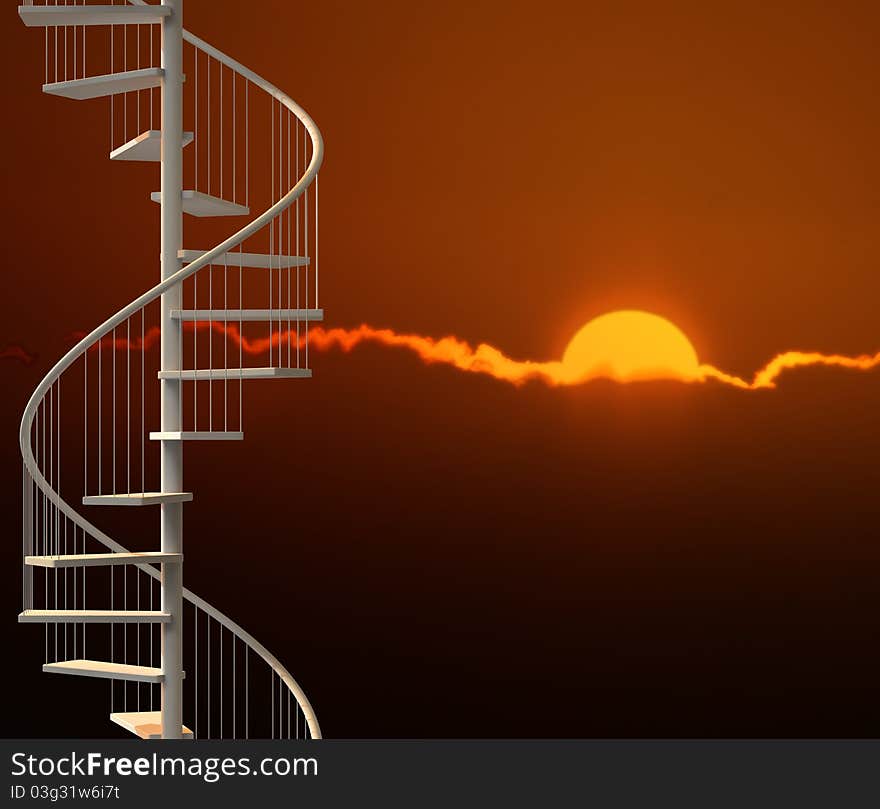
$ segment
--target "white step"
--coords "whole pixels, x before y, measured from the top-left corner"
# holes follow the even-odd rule
[[[73,554],[50,556],[25,556],[25,565],[38,567],[55,568],[88,567],[127,564],[174,563],[182,561],[183,554],[156,552],[135,552],[131,553]]]
[[[120,161],[159,162],[161,157],[161,130],[151,130],[146,131],[110,152],[110,159]],[[194,138],[193,132],[183,132],[183,148],[193,142]]]
[[[169,623],[171,619],[170,613],[159,611],[119,610],[26,610],[18,615],[18,623]]]
[[[169,493],[153,492],[139,493],[127,493],[84,496],[82,501],[83,505],[102,506],[139,506],[154,505],[166,503],[178,503],[189,502],[193,500],[193,494],[188,492]]]
[[[318,322],[323,321],[323,309],[317,309],[210,309],[198,309],[192,310],[172,309],[171,314],[172,319],[186,321],[216,321],[266,322],[303,321]]]
[[[138,682],[159,683],[164,682],[164,674],[160,668],[118,663],[80,659],[44,664],[42,668],[43,672],[95,677],[100,678],[125,680]]]
[[[110,714],[110,720],[135,735],[145,740],[161,738],[161,711],[140,711],[138,712],[119,712]],[[193,731],[182,725],[182,739],[193,739]]]
[[[276,378],[310,378],[312,374],[312,369],[277,367],[251,367],[242,369],[236,368],[224,369],[220,368],[208,369],[186,369],[182,371],[158,371],[158,379],[193,381],[198,380],[226,380]]]
[[[307,266],[311,263],[309,257],[285,255],[257,254],[253,253],[241,253],[232,251],[222,255],[213,263],[216,265],[234,267],[265,268],[285,268]],[[178,257],[186,264],[191,263],[205,254],[208,250],[179,250]]]
[[[158,23],[172,11],[169,6],[147,6],[92,5],[48,6],[23,5],[18,7],[18,12],[25,25],[29,27],[76,26],[140,24],[149,24]]]
[[[90,99],[160,86],[164,72],[161,68],[147,68],[136,70],[52,83],[43,85],[43,93],[79,100]]]
[[[249,207],[198,191],[190,190],[183,190],[182,195],[183,212],[196,217],[215,217],[248,215],[250,211]],[[152,192],[150,200],[161,203],[161,192]]]
[[[221,440],[225,441],[234,440],[244,440],[243,432],[221,431],[168,431],[164,432],[150,432],[150,440],[187,441],[216,440]]]

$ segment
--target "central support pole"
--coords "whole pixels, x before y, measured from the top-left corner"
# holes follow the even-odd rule
[[[162,115],[161,134],[161,276],[163,280],[178,271],[182,265],[177,253],[182,247],[182,141],[183,119],[182,22],[183,0],[163,0],[162,5],[171,7],[171,14],[162,20],[161,65],[164,71],[161,89]],[[161,583],[161,607],[172,616],[170,622],[161,625],[162,640],[161,647],[164,680],[161,687],[161,734],[164,739],[182,738],[182,687],[183,683],[182,658],[182,563],[162,564]],[[171,317],[171,310],[181,308],[182,292],[180,284],[161,295],[161,371],[180,370],[180,335],[176,324]],[[161,492],[183,492],[183,464],[182,441],[162,440],[161,445]],[[182,553],[182,503],[161,504],[161,551],[171,553]],[[182,431],[180,380],[162,379],[161,384],[161,431]]]

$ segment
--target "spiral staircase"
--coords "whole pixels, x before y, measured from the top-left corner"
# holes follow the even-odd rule
[[[109,719],[140,738],[320,738],[319,722],[304,692],[281,662],[239,625],[183,586],[183,511],[193,496],[183,485],[183,443],[243,439],[243,388],[253,380],[310,378],[308,328],[324,314],[318,306],[318,173],[324,152],[320,132],[306,112],[275,86],[182,27],[183,0],[112,2],[47,1],[18,7],[24,24],[41,30],[45,55],[43,93],[72,100],[104,99],[110,110],[109,158],[124,172],[128,161],[158,163],[160,187],[151,198],[161,206],[160,282],[114,314],[72,347],[37,386],[25,409],[19,434],[23,463],[23,608],[18,621],[45,625],[45,672],[109,680]],[[103,518],[127,535],[121,543],[95,524]]]

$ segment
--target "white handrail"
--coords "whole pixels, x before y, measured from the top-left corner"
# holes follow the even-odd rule
[[[94,343],[166,291],[185,280],[263,228],[298,199],[312,183],[323,161],[324,145],[320,130],[305,110],[271,83],[184,29],[183,39],[241,75],[281,103],[296,116],[309,134],[312,145],[312,158],[303,175],[292,189],[261,215],[211,250],[138,297],[83,338],[60,359],[40,382],[26,405],[20,426],[19,443],[26,470],[39,489],[60,511],[89,535],[115,552],[127,552],[126,548],[111,538],[78,513],[55,492],[39,469],[30,444],[30,432],[40,403],[56,381]],[[296,699],[303,713],[313,739],[321,738],[320,727],[313,708],[300,685],[273,654],[236,623],[189,590],[183,589],[183,597],[219,623],[253,650],[282,680]],[[136,566],[158,580],[159,574],[151,565]],[[149,5],[143,0],[128,0],[134,5]]]

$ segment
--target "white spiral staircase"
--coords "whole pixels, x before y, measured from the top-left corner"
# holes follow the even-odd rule
[[[99,4],[78,0],[19,6],[24,24],[41,29],[45,58],[44,93],[68,99],[110,99],[110,160],[157,162],[161,188],[151,196],[161,207],[160,282],[102,323],[67,352],[39,384],[26,406],[20,429],[23,477],[23,623],[45,624],[45,672],[109,679],[110,719],[142,738],[320,738],[320,727],[305,693],[280,661],[235,622],[183,587],[183,505],[194,498],[183,486],[183,443],[243,439],[243,381],[256,378],[309,378],[308,327],[323,317],[318,305],[318,172],[324,152],[320,132],[306,112],[273,85],[182,28],[183,0]],[[94,524],[104,508],[128,506],[112,518],[147,546],[144,551],[130,551],[133,540],[118,542]],[[230,217],[234,224],[210,251],[183,240],[185,222],[211,243]],[[81,211],[83,228],[94,227],[94,219]]]

